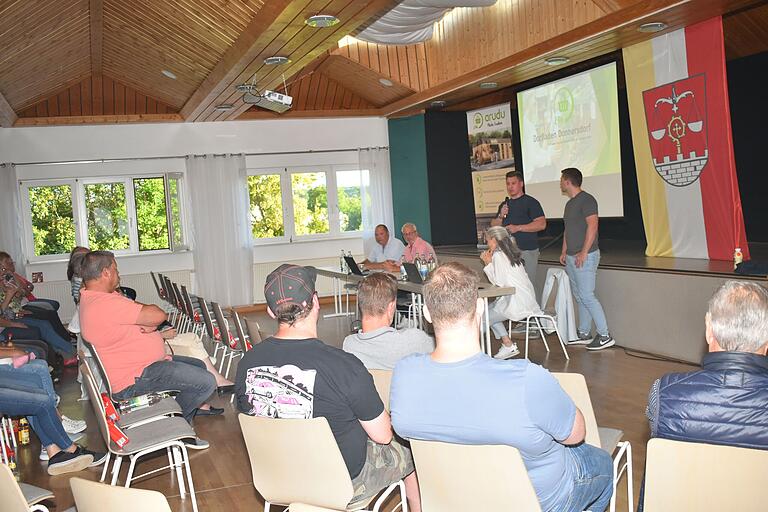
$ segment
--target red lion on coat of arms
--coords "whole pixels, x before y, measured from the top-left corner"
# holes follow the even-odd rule
[[[709,158],[707,138],[706,109],[706,78],[703,73],[665,84],[642,92],[653,164],[657,172],[664,181],[673,186],[682,187],[692,184],[698,179]]]

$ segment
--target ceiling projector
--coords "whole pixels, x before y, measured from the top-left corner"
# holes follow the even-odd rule
[[[253,104],[265,109],[280,113],[282,113],[290,109],[292,104],[292,97],[273,91],[265,90],[263,94],[259,94],[257,91],[247,92],[243,95],[243,102],[247,104]]]

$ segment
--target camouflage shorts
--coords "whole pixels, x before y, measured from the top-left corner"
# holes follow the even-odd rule
[[[414,465],[410,448],[404,445],[401,439],[394,437],[390,444],[385,445],[377,444],[368,438],[366,449],[366,460],[360,473],[353,480],[354,496],[350,503],[350,508],[357,504],[369,500],[391,484],[402,479],[414,471]]]

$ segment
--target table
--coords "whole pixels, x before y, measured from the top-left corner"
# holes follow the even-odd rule
[[[486,283],[482,283],[478,291],[478,296],[484,300],[484,309],[485,329],[481,329],[480,338],[481,348],[487,355],[492,355],[491,340],[491,331],[489,321],[489,299],[515,294],[515,287],[499,287]],[[317,267],[317,274],[333,278],[334,304],[334,313],[323,316],[327,318],[350,315],[354,313],[342,310],[342,297],[343,283],[360,282],[365,276],[344,273],[334,269]],[[400,290],[410,292],[413,298],[418,326],[423,329],[422,308],[423,304],[423,284],[398,280],[397,285]]]

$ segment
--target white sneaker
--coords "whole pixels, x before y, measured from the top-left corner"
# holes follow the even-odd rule
[[[63,415],[62,414],[61,421],[65,431],[69,434],[74,434],[79,433],[85,430],[87,426],[86,422],[82,420],[75,420]]]
[[[515,356],[520,353],[515,343],[514,342],[511,346],[506,346],[502,344],[499,350],[493,357],[496,359],[504,360]]]

